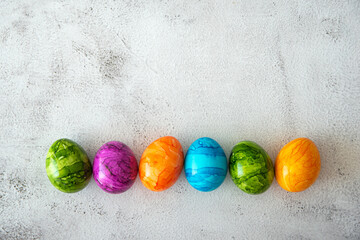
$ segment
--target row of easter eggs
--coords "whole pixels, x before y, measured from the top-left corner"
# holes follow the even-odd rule
[[[184,167],[186,178],[191,186],[200,191],[209,192],[219,187],[223,182],[227,174],[228,166],[231,177],[236,186],[245,192],[251,194],[259,194],[264,192],[270,187],[275,175],[280,186],[284,189],[291,192],[297,192],[305,190],[314,183],[320,172],[320,157],[317,147],[309,138],[299,138],[290,142],[281,149],[275,161],[275,170],[271,159],[264,149],[254,142],[244,141],[235,145],[230,156],[228,165],[226,156],[222,148],[215,140],[206,137],[197,139],[188,149],[185,160],[181,143],[175,137],[167,136],[156,140],[147,147],[142,155],[139,166],[131,149],[123,143],[115,141],[106,143],[97,151],[92,167],[89,159],[83,148],[76,143],[68,139],[60,139],[54,142],[47,153],[46,162],[46,169],[49,179],[54,186],[61,191],[69,193],[80,191],[89,183],[92,174],[98,186],[105,191],[111,193],[122,193],[129,189],[135,181],[138,172],[143,185],[153,191],[162,191],[171,187],[177,180]]]

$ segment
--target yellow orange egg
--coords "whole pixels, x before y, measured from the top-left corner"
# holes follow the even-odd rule
[[[297,138],[284,146],[279,153],[276,159],[275,166],[275,174],[277,181],[282,188],[290,192],[299,192],[304,190],[310,187],[316,180],[319,174],[321,166],[320,154],[315,144],[310,139],[304,138]]]
[[[167,189],[171,187],[177,180],[183,168],[184,160],[184,156],[182,147],[179,141],[175,138],[170,136],[166,136],[158,139],[152,143],[147,147],[142,155],[139,166],[139,173],[140,179],[144,186],[153,191],[162,191]]]

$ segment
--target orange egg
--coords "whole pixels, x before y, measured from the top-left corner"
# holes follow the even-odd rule
[[[166,136],[156,140],[147,147],[141,157],[139,167],[139,173],[140,179],[145,186],[149,189],[153,191],[162,191],[167,189],[171,187],[177,180],[183,168],[184,160],[184,156],[182,147],[179,141],[175,138],[170,136]]]
[[[275,174],[277,181],[282,188],[290,192],[299,192],[304,190],[310,187],[316,180],[319,174],[321,165],[320,156],[319,152],[316,146],[310,139],[304,138],[297,138],[284,146],[279,153],[276,159],[275,166]]]

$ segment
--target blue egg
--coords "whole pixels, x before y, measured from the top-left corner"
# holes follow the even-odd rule
[[[223,150],[219,144],[214,140],[210,138],[205,137],[198,139],[192,143],[187,152],[185,160],[185,174],[187,179],[191,186],[200,191],[207,192],[214,190],[220,186],[225,179],[227,172],[227,159],[225,154]]]

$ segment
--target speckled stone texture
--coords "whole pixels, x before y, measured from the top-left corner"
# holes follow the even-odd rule
[[[269,1],[180,0],[166,1],[119,1],[1,0],[0,8],[0,239],[271,239],[360,239],[360,132],[360,49],[360,4],[359,0]],[[273,160],[285,144],[298,137],[308,137],[316,143],[321,156],[321,170],[317,181],[307,190],[297,193],[288,193],[275,182],[265,193],[255,196],[244,193],[235,186],[229,175],[216,191],[203,194],[189,186],[183,170],[178,180],[170,189],[162,192],[152,192],[145,188],[138,177],[130,191],[115,195],[103,193],[92,179],[84,190],[73,194],[66,194],[56,190],[47,179],[44,159],[51,143],[60,138],[70,138],[83,147],[91,160],[102,145],[111,140],[122,141],[130,147],[138,160],[145,149],[153,140],[166,135],[174,136],[179,140],[185,153],[192,142],[203,136],[211,137],[221,144],[228,158],[233,145],[243,140],[251,140],[262,146]]]

